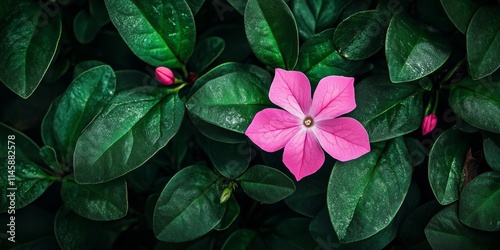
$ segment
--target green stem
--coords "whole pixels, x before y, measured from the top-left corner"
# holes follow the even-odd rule
[[[434,101],[434,106],[432,112],[432,114],[436,114],[437,109],[439,102],[439,90],[436,90],[436,92],[434,98],[435,98]]]
[[[183,65],[181,69],[183,73],[184,78],[187,78],[189,74],[188,73],[187,68],[186,70],[186,65]]]
[[[456,72],[461,66],[465,60],[465,58],[461,60],[445,75],[445,76],[439,83],[439,84],[437,85],[442,86],[442,84],[448,81]]]

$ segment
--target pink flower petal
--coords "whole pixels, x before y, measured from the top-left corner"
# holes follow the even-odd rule
[[[298,181],[304,177],[315,173],[323,164],[325,159],[325,155],[314,135],[310,130],[302,129],[286,144],[283,156],[283,162],[295,177]]]
[[[308,79],[302,72],[292,71],[287,71],[280,69],[276,69],[275,76],[270,88],[269,97],[272,102],[296,116],[303,118],[309,111],[311,104],[311,87]]]
[[[320,80],[320,81],[315,91],[312,103],[311,112],[312,117],[314,117],[315,121],[330,119],[334,118],[352,111],[356,106],[354,96],[354,78],[350,77],[334,76],[329,76]]]
[[[323,149],[334,158],[340,161],[348,161],[359,157],[370,151],[369,137],[364,127],[355,119],[347,117],[335,118],[337,119],[324,120],[316,123],[316,127],[313,128],[313,131]]]
[[[257,113],[245,133],[253,142],[265,151],[269,152],[273,152],[283,148],[300,129],[301,122],[299,118],[283,110],[271,108],[267,108]]]

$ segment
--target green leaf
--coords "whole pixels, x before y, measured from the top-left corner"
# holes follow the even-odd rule
[[[188,241],[199,237],[205,234],[215,227],[223,219],[226,204],[220,204],[219,199],[222,192],[222,187],[218,182],[217,176],[209,169],[205,167],[195,165],[186,168],[180,171],[171,179],[162,192],[157,203],[154,214],[153,228],[157,238],[163,241],[174,242],[179,242]]]
[[[110,249],[117,238],[119,234],[110,228],[108,223],[93,221],[79,216],[66,207],[61,207],[57,213],[55,220],[54,230],[58,243],[62,249]]]
[[[405,137],[405,143],[408,149],[408,150],[412,164],[412,166],[417,166],[421,164],[425,161],[427,154],[427,148],[423,145],[421,141],[417,139],[409,137]]]
[[[43,163],[38,153],[40,149],[38,145],[31,139],[21,132],[5,124],[0,123],[0,146],[3,150],[0,150],[0,157],[5,158],[14,153],[8,151],[13,151],[15,154],[15,160],[21,160],[30,161],[39,164]],[[9,146],[14,147],[9,149]]]
[[[296,183],[296,191],[284,200],[288,207],[294,211],[305,216],[313,218],[322,208],[326,206],[326,199],[325,201],[327,185],[329,180],[329,176],[331,168],[324,167],[330,164],[328,162],[324,164],[323,163],[323,167],[319,169],[317,173]]]
[[[255,114],[271,104],[267,95],[269,88],[269,83],[262,82],[260,78],[251,73],[243,72],[233,72],[207,82],[190,98],[186,104],[188,111],[193,115],[197,116],[207,122],[234,132],[243,134],[253,119]]]
[[[334,29],[329,29],[312,37],[305,42],[301,47],[297,66],[297,70],[306,74],[315,87],[321,78],[331,75],[353,76],[362,65],[362,61],[351,61],[346,59],[340,55],[337,52],[333,42]]]
[[[55,173],[59,174],[63,174],[64,172],[61,167],[60,163],[58,162],[57,155],[55,149],[49,146],[44,146],[39,150],[40,157],[44,162],[44,163],[52,169]]]
[[[330,177],[327,196],[327,203],[332,224],[341,242],[347,243],[365,239],[375,234],[387,226],[400,208],[410,185],[412,169],[410,160],[407,155],[407,150],[403,139],[399,137],[394,140],[372,144],[371,152],[355,160],[347,162],[336,162]]]
[[[58,149],[64,164],[72,162],[73,152],[78,138],[83,130],[94,118],[100,110],[104,107],[114,94],[116,83],[115,75],[110,66],[102,65],[88,70],[77,76],[63,94],[57,103],[52,124],[53,128],[53,134],[57,145],[48,145]]]
[[[104,221],[115,220],[126,216],[128,208],[127,195],[127,187],[124,177],[100,184],[83,185],[75,183],[72,175],[63,178],[61,192],[61,196],[65,205],[79,215],[92,220]]]
[[[500,231],[500,212],[498,209],[500,206],[500,173],[496,172],[487,172],[478,176],[466,185],[461,194],[459,202],[459,217],[461,222],[470,227],[485,231]]]
[[[266,249],[269,247],[265,243],[263,239],[259,236],[258,232],[250,229],[240,228],[232,233],[227,239],[222,247],[222,250],[236,250],[259,249]]]
[[[14,168],[10,165],[8,165],[8,158],[3,156],[0,159],[0,169],[4,174],[0,175],[0,186],[1,190],[0,193],[3,197],[0,202],[0,212],[6,212],[12,209],[19,209],[26,206],[41,196],[56,179],[56,178],[48,175],[40,169],[40,167],[34,163],[27,160],[23,160],[22,158],[16,158]],[[14,203],[10,202],[14,199]]]
[[[297,62],[298,50],[298,34],[296,21],[290,9],[283,0],[249,0],[246,7],[244,17],[245,29],[250,46],[259,60],[271,68],[281,68],[291,70],[294,68]]]
[[[85,44],[92,42],[102,27],[99,24],[91,15],[87,10],[81,10],[75,17],[73,24],[73,29],[75,37],[80,43]]]
[[[9,12],[0,31],[0,59],[0,80],[10,89],[22,98],[28,98],[36,89],[46,72],[56,52],[61,34],[61,19],[60,12],[45,13],[35,1],[23,0],[17,3]]]
[[[256,200],[263,203],[275,203],[291,195],[295,190],[295,185],[293,181],[283,173],[276,169],[262,165],[255,165],[247,170],[243,175],[237,178],[243,190],[247,195]]]
[[[188,62],[188,67],[190,71],[198,73],[203,73],[207,66],[208,66],[223,52],[225,45],[224,39],[217,37],[213,36],[202,40],[195,46],[194,52],[192,56]]]
[[[449,129],[438,137],[431,149],[429,155],[428,171],[429,181],[433,192],[440,204],[446,205],[458,200],[462,182],[462,171],[466,155],[469,148],[469,142],[466,134],[457,130]]]
[[[448,43],[444,37],[437,33],[430,33],[423,24],[417,22],[403,12],[394,15],[388,27],[385,45],[386,49],[386,55],[391,81],[396,83],[413,81],[424,77],[432,73],[444,64],[451,54],[451,49]]]
[[[446,13],[455,26],[464,34],[465,34],[471,20],[474,14],[480,6],[480,5],[471,0],[440,0]]]
[[[297,24],[300,36],[306,40],[315,34],[319,33],[328,28],[331,28],[339,16],[344,7],[351,1],[349,0],[332,1],[330,0],[296,0],[292,2],[292,10],[297,21]]]
[[[458,203],[451,204],[453,205],[448,206],[442,210],[431,219],[425,230],[426,237],[433,249],[496,249],[500,248],[500,242],[498,239],[500,236],[500,232],[486,232],[467,227],[461,223],[458,217]]]
[[[244,15],[245,10],[248,0],[227,0],[228,3],[237,11],[242,15]],[[222,5],[224,3],[222,2],[218,3]]]
[[[390,21],[392,14],[386,11],[372,10],[356,13],[341,22],[337,27],[333,36],[333,42],[338,51],[339,54],[346,58],[353,60],[360,60],[368,58],[377,52],[383,47],[385,39],[385,34]]]
[[[471,125],[478,128],[496,133],[500,133],[500,80],[487,80],[485,79],[473,81],[469,76],[457,84],[454,84],[450,93],[449,102],[451,109],[455,112],[457,116],[461,118]]]
[[[78,76],[86,71],[99,66],[106,65],[106,64],[100,61],[94,60],[86,60],[88,61],[83,61],[79,63],[74,67],[73,74],[73,79],[74,79]]]
[[[115,71],[116,79],[116,92],[126,89],[143,86],[151,86],[155,85],[154,81],[155,81],[151,76],[141,71],[135,70],[117,70],[119,71]]]
[[[477,10],[471,20],[466,33],[467,53],[467,59],[471,75],[473,79],[478,79],[490,75],[500,67],[500,60],[498,56],[500,53],[500,6],[483,6]]]
[[[149,161],[145,163],[142,167],[136,169],[130,172],[126,175],[126,179],[128,190],[136,191],[133,193],[142,193],[147,192],[155,185],[155,181],[157,181],[159,174],[159,170],[160,166]]]
[[[212,163],[219,173],[220,173],[225,177],[230,179],[234,179],[241,175],[248,167],[250,163],[251,159],[251,150],[249,142],[245,142],[238,144],[231,144],[223,143],[207,139],[202,142],[202,146],[209,157]]]
[[[312,219],[306,218],[298,217],[296,218],[291,218],[285,219],[279,222],[275,229],[273,233],[269,235],[267,241],[271,249],[314,249],[317,245],[312,238],[308,229]]]
[[[377,142],[386,140],[400,136],[414,131],[420,127],[423,115],[422,90],[417,83],[409,83],[401,85],[396,85],[390,82],[390,80],[382,76],[370,77],[365,79],[356,85],[355,89],[355,93],[357,105],[356,109],[348,115],[356,119],[363,124],[369,135],[370,142]]]
[[[143,61],[154,66],[163,66],[173,68],[182,68],[189,58],[193,50],[195,41],[195,25],[193,15],[186,1],[182,0],[149,0],[145,1],[133,0],[105,0],[111,20],[118,30],[120,34],[133,52]]]
[[[219,231],[228,229],[236,219],[240,213],[240,207],[237,201],[234,197],[235,196],[231,196],[231,197],[227,203],[224,215],[220,222],[216,225],[214,229]]]
[[[206,0],[186,0],[194,16],[200,10],[202,6],[205,1]]]
[[[415,246],[427,241],[424,230],[428,223],[434,215],[438,213],[443,207],[436,201],[434,200],[424,204],[416,209],[411,213],[408,216],[404,221],[399,230],[398,237],[398,242],[404,243],[404,246],[408,248],[412,246]]]
[[[140,87],[119,92],[89,125],[78,139],[75,150],[74,159],[75,180],[81,184],[94,184],[108,181],[128,173],[141,165],[167,144],[170,139],[176,134],[182,122],[184,113],[183,103],[176,93],[171,93],[171,89],[160,87]],[[121,126],[116,126],[118,122]]]
[[[500,171],[500,135],[496,134],[488,133],[483,133],[483,150],[486,161],[491,168],[496,171]]]
[[[97,20],[96,21],[99,25],[101,27],[105,25],[110,22],[110,20],[108,12],[105,5],[104,1],[100,0],[89,0],[89,9],[93,19]]]

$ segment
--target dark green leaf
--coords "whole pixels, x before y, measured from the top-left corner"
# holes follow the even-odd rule
[[[118,70],[120,71],[115,71],[116,79],[116,92],[126,89],[143,86],[150,86],[155,85],[154,80],[151,76],[143,72],[135,70]]]
[[[207,122],[234,132],[244,133],[248,126],[252,121],[255,114],[271,104],[267,95],[269,88],[269,83],[260,81],[262,80],[252,73],[242,72],[230,73],[207,82],[204,86],[191,97],[185,105],[191,114],[200,118]]]
[[[93,19],[97,20],[96,21],[101,27],[105,25],[110,21],[108,12],[105,5],[104,1],[100,0],[89,0],[89,7],[90,13]]]
[[[87,60],[89,61],[84,61],[79,63],[74,67],[73,74],[73,79],[74,79],[78,76],[86,71],[99,66],[106,65],[106,64],[100,61],[94,60]]]
[[[116,27],[125,41],[133,52],[142,60],[154,66],[162,66],[174,68],[182,68],[189,58],[193,50],[195,41],[195,25],[192,13],[186,1],[170,0],[161,1],[159,0],[149,0],[145,1],[133,0],[105,0],[111,20]]]
[[[115,179],[106,183],[85,185],[75,183],[72,175],[64,177],[61,190],[61,196],[66,206],[79,215],[92,220],[105,221],[118,219],[124,217],[127,213],[128,208],[127,197],[127,186],[124,178]]]
[[[215,168],[225,177],[230,179],[234,179],[241,175],[248,167],[251,160],[251,150],[249,142],[245,142],[238,144],[231,144],[223,143],[207,139],[203,142],[203,146],[211,161]]]
[[[297,21],[298,30],[301,37],[307,40],[313,35],[319,33],[328,28],[331,28],[343,9],[351,0],[330,1],[332,0],[296,0],[292,2],[292,10]]]
[[[416,2],[416,8],[418,12],[420,17],[424,22],[433,26],[437,28],[445,33],[452,33],[456,31],[453,24],[448,17],[440,1],[432,0],[421,0]]]
[[[291,70],[294,68],[297,62],[298,50],[298,33],[295,19],[290,9],[283,0],[249,0],[246,7],[244,16],[245,28],[248,40],[252,49],[259,60],[270,67],[275,68],[281,68]]]
[[[6,212],[12,209],[19,209],[24,207],[32,202],[42,195],[47,189],[57,178],[46,174],[39,166],[32,162],[18,158],[15,159],[15,168],[12,168],[12,165],[8,165],[8,157],[0,157],[0,171],[5,174],[0,175],[0,186],[1,190],[0,193],[3,197],[0,202],[0,212]]]
[[[317,173],[296,183],[296,191],[284,200],[288,207],[294,211],[301,214],[312,218],[324,207],[326,206],[326,199],[325,201],[327,186],[331,169],[331,168],[324,167],[330,164],[328,162],[324,164],[323,163],[323,167],[319,169]]]
[[[475,81],[468,77],[457,84],[454,84],[450,93],[449,102],[451,108],[457,115],[468,123],[475,127],[496,133],[500,133],[500,80],[494,80],[490,81],[484,79]]]
[[[76,16],[73,23],[73,28],[74,34],[79,43],[86,44],[92,42],[100,30],[101,26],[99,24],[91,15],[87,10],[81,10]]]
[[[427,30],[423,24],[417,22],[403,12],[394,15],[388,27],[385,45],[387,61],[391,80],[396,83],[413,81],[424,77],[432,73],[444,64],[450,55],[451,49],[448,43],[444,37],[437,33],[432,33]]]
[[[242,228],[244,229],[239,229],[233,232],[227,239],[222,247],[222,250],[237,250],[258,249],[267,249],[268,247],[265,243],[263,239],[259,236],[258,232],[250,229],[246,229]]]
[[[373,10],[357,13],[342,21],[337,27],[333,36],[333,43],[338,50],[339,54],[346,58],[353,60],[360,60],[368,58],[377,52],[383,47],[385,39],[385,33],[389,24],[392,13],[387,11]]]
[[[309,39],[301,46],[299,58],[297,66],[297,70],[306,74],[315,87],[321,78],[331,75],[353,76],[360,67],[362,63],[361,61],[351,61],[344,58],[338,54],[333,42],[334,29],[328,29],[321,33],[314,36]]]
[[[156,180],[158,179],[160,166],[150,162],[146,162],[143,166],[132,171],[127,174],[126,177],[127,187],[131,190],[135,191],[137,193],[147,192],[149,190],[154,186]]]
[[[62,249],[80,250],[91,249],[110,249],[114,242],[118,237],[118,233],[106,227],[106,224],[90,220],[79,216],[67,208],[61,206],[56,216],[54,230],[58,243]]]
[[[312,219],[299,217],[297,218],[291,218],[283,220],[275,227],[274,233],[269,236],[267,240],[272,249],[301,249],[305,250],[310,249],[314,249],[317,245],[312,238],[308,229]]]
[[[427,154],[427,150],[421,142],[420,140],[414,138],[406,137],[405,138],[405,143],[408,149],[408,153],[409,153],[412,165],[413,166],[417,166],[421,164],[425,161]]]
[[[349,115],[363,124],[369,134],[370,142],[377,142],[386,140],[410,133],[420,127],[423,115],[422,90],[417,83],[409,83],[402,85],[396,85],[392,83],[385,77],[369,77],[357,84],[355,88],[355,93],[357,105],[356,109],[352,112]]]
[[[85,184],[92,184],[105,182],[123,175],[140,166],[160,149],[164,147],[177,132],[182,122],[184,113],[184,106],[178,95],[167,88],[157,87],[139,87],[120,92],[110,101],[108,106],[92,121],[79,138],[76,145],[74,159],[75,178],[78,183]]]
[[[205,1],[206,0],[186,0],[194,16],[198,11],[199,11]]]
[[[328,188],[327,202],[331,220],[340,241],[347,243],[365,239],[375,234],[387,226],[400,208],[410,185],[412,168],[410,160],[407,155],[407,150],[403,139],[399,137],[394,140],[372,144],[371,152],[355,160],[348,162],[337,162],[332,171]]]
[[[193,72],[200,73],[204,72],[207,66],[209,66],[222,52],[224,50],[225,44],[224,40],[221,38],[213,36],[200,41],[195,48],[192,56],[189,60],[188,65],[188,69]]]
[[[466,33],[467,47],[467,58],[471,75],[473,79],[479,79],[491,74],[499,68],[500,68],[500,59],[498,56],[500,53],[500,6],[484,6],[477,10],[471,20]]]
[[[488,133],[483,133],[483,150],[486,161],[491,168],[496,171],[500,171],[500,135],[496,134]]]
[[[261,165],[256,165],[247,170],[244,174],[237,179],[240,183],[243,190],[247,195],[256,200],[263,203],[275,203],[291,195],[295,190],[294,182],[288,177],[277,169]]]
[[[36,1],[22,0],[17,3],[13,8],[9,10],[9,14],[6,18],[5,23],[0,30],[0,70],[0,80],[11,90],[23,98],[28,98],[35,90],[39,84],[48,68],[55,54],[61,34],[61,19],[60,12],[44,12]]]
[[[39,150],[40,157],[44,162],[47,166],[49,166],[54,172],[55,173],[59,174],[63,174],[64,172],[59,162],[58,161],[56,152],[53,147],[48,146],[44,146]]]
[[[441,0],[441,4],[442,4],[448,16],[455,26],[464,34],[465,34],[471,20],[474,14],[480,6],[480,5],[471,0]]]
[[[500,212],[498,208],[500,207],[500,173],[496,172],[489,172],[479,175],[466,185],[461,194],[459,205],[459,217],[461,222],[470,227],[485,231],[500,231]]]
[[[437,199],[442,205],[446,205],[458,200],[460,191],[462,184],[462,170],[465,160],[466,154],[469,149],[468,135],[457,130],[449,129],[440,135],[432,147],[429,156],[428,172],[429,180],[433,192]]]
[[[218,182],[217,176],[209,169],[205,167],[194,165],[186,168],[177,173],[169,182],[165,187],[160,196],[155,209],[154,216],[153,227],[156,237],[162,241],[175,242],[179,242],[188,241],[199,237],[205,234],[216,226],[223,219],[226,204],[220,204],[219,199],[222,192],[222,187]]]
[[[498,240],[500,236],[500,232],[486,232],[467,227],[460,222],[458,216],[458,204],[456,203],[446,207],[433,217],[425,229],[425,234],[429,242],[433,249],[500,249],[500,241]]]
[[[217,230],[225,230],[231,226],[232,224],[236,219],[240,213],[240,208],[238,203],[234,196],[231,196],[231,197],[227,203],[224,215],[222,219],[217,225],[214,229]]]
[[[422,243],[427,241],[425,235],[424,230],[431,218],[443,208],[438,202],[434,200],[423,205],[419,207],[410,214],[404,221],[399,230],[398,237],[398,242],[404,243],[405,247],[415,246]]]
[[[38,145],[32,140],[24,134],[17,130],[2,123],[0,123],[0,146],[3,150],[0,150],[0,157],[7,158],[9,154],[13,154],[7,151],[15,151],[15,156],[16,160],[20,160],[29,161],[39,164],[43,163],[38,153],[40,149]],[[9,146],[15,146],[9,150]],[[7,136],[12,136],[15,138],[9,137]]]
[[[115,75],[111,67],[104,65],[87,70],[76,77],[57,103],[57,107],[55,107],[54,119],[52,123],[53,128],[53,132],[57,145],[48,145],[59,149],[64,164],[72,162],[73,151],[78,138],[83,130],[94,118],[97,114],[107,103],[112,97],[115,91],[116,81]]]

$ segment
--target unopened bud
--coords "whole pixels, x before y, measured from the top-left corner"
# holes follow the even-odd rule
[[[173,73],[169,68],[163,67],[157,67],[155,71],[155,76],[157,80],[158,81],[163,84],[166,85],[170,85],[174,84],[175,80],[174,74]]]
[[[425,116],[422,123],[422,134],[424,135],[428,134],[434,130],[437,124],[437,116],[434,114],[430,114],[426,116]]]

